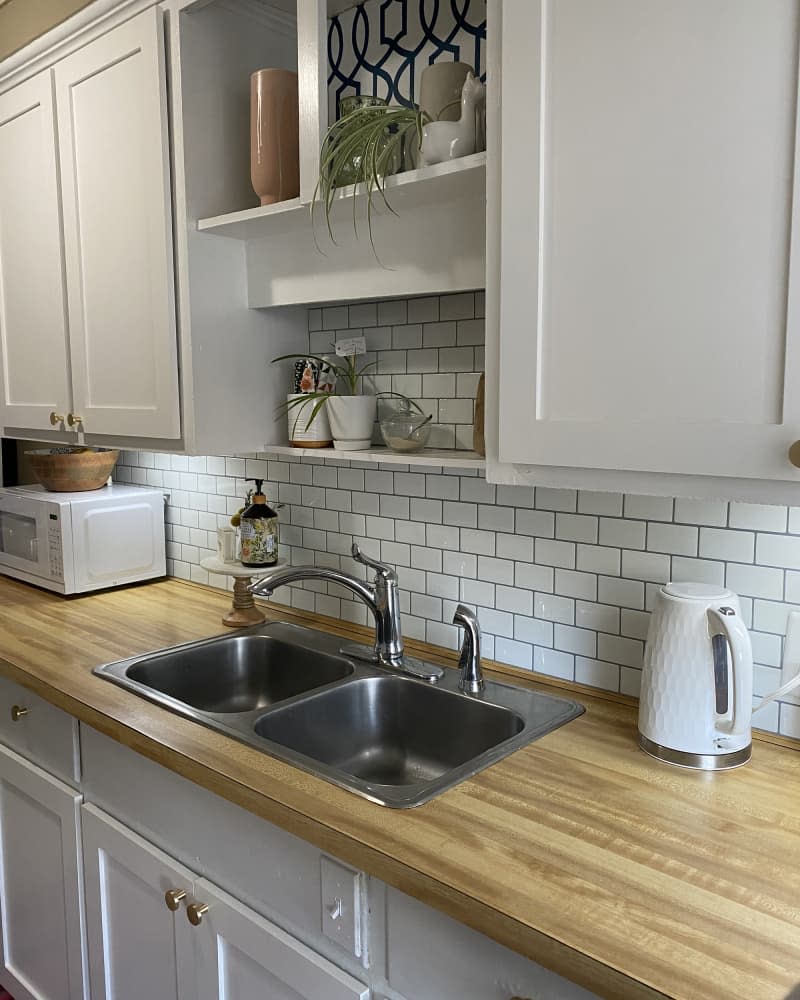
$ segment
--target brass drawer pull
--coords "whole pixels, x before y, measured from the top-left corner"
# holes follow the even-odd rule
[[[73,427],[79,424],[83,424],[83,419],[82,417],[72,413],[67,414],[67,422],[69,427]]]
[[[202,922],[203,915],[209,911],[209,905],[205,904],[194,903],[187,906],[187,917],[190,923],[195,926],[199,926]]]
[[[64,420],[63,414],[57,414],[54,410],[50,414],[49,419],[52,426],[55,426],[59,424],[63,424]]]
[[[10,714],[12,722],[17,722],[29,714],[29,709],[15,704],[11,708]]]
[[[176,911],[179,909],[181,900],[185,899],[187,894],[185,890],[179,889],[170,889],[165,892],[165,903],[167,908],[171,911]]]

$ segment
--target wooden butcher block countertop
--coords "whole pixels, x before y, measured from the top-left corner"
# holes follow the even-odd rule
[[[779,1000],[800,983],[800,753],[778,740],[757,739],[751,764],[735,771],[713,774],[684,771],[649,758],[636,747],[636,709],[618,697],[569,687],[587,709],[586,714],[415,810],[385,809],[169,712],[91,674],[95,665],[224,631],[219,619],[231,599],[219,592],[173,580],[67,599],[0,577],[0,671],[95,728],[179,774],[291,832],[602,995],[613,998],[670,997],[698,1000]],[[273,615],[362,638],[365,631],[277,609]],[[521,682],[560,694],[561,687]]]

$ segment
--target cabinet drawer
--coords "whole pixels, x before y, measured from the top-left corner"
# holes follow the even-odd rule
[[[77,720],[20,685],[4,677],[0,677],[0,740],[24,756],[73,786],[80,782],[80,759]]]

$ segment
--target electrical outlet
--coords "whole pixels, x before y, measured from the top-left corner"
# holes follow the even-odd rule
[[[321,883],[322,929],[326,937],[335,942],[357,958],[363,958],[362,923],[362,914],[363,878],[361,873],[327,857],[321,856]]]

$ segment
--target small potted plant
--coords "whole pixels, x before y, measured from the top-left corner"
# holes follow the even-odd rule
[[[309,355],[285,355],[275,358],[274,362],[289,360],[310,360],[316,363],[321,371],[327,371],[331,379],[330,388],[324,390],[316,389],[300,394],[292,394],[284,406],[289,415],[299,410],[303,417],[308,413],[306,426],[310,427],[324,406],[327,410],[334,447],[340,450],[366,450],[371,446],[372,434],[376,416],[377,397],[361,392],[364,375],[375,365],[372,361],[359,367],[356,355],[332,358]]]
[[[360,392],[367,372],[374,367],[374,362],[368,362],[359,368],[356,359],[357,355],[333,358],[310,355],[285,355],[275,358],[273,362],[291,360],[303,362],[312,361],[323,374],[317,384],[326,386],[298,394],[290,394],[282,407],[289,415],[290,428],[303,419],[306,429],[310,428],[324,408],[328,415],[334,448],[346,451],[365,450],[371,447],[373,430],[376,418],[378,399],[390,397],[400,400],[405,413],[413,411],[420,415],[413,423],[413,430],[421,430],[414,448],[408,446],[395,448],[381,431],[390,450],[421,450],[427,440],[430,415],[426,418],[419,404],[400,393],[389,391],[367,394]]]
[[[372,100],[360,103],[339,118],[328,130],[322,143],[318,178],[311,205],[313,227],[315,207],[320,204],[323,208],[329,238],[335,244],[331,214],[337,188],[356,182],[364,185],[366,197],[366,219],[370,244],[376,257],[372,222],[376,196],[389,211],[393,211],[386,196],[384,183],[386,177],[398,171],[404,146],[419,149],[423,127],[431,118],[416,107],[390,105]],[[353,209],[353,230],[358,235],[356,207],[354,200]]]

